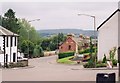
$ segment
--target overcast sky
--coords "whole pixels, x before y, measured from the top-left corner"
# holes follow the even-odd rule
[[[80,16],[76,15],[79,13],[81,14],[85,14],[94,15],[96,18],[96,27],[98,26],[107,18],[118,8],[118,3],[116,2],[3,2],[1,8],[2,6],[2,11],[0,13],[1,14],[5,13],[10,7],[12,9],[16,12],[16,16],[19,18],[24,18],[28,20],[39,19],[41,20],[39,21],[34,21],[30,23],[38,30],[41,29],[58,29],[62,28],[77,29],[93,29],[93,19],[92,17],[84,16]]]

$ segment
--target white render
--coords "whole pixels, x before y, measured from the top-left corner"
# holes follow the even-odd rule
[[[117,12],[104,24],[98,29],[98,60],[102,60],[104,56],[104,53],[107,57],[108,59],[109,57],[109,51],[114,47],[118,48],[118,17],[119,11]],[[116,50],[116,53],[115,58],[118,59],[118,55]]]
[[[18,56],[17,47],[17,42],[18,36],[10,31],[6,29],[4,29],[4,28],[0,26],[0,50],[4,52],[0,54],[0,62],[3,66],[5,64],[3,63],[8,63],[9,64],[11,62],[17,62],[17,54]],[[4,47],[3,46],[3,42],[4,38],[3,38],[5,35],[5,50],[3,49]],[[13,53],[15,53],[15,61],[13,61]],[[6,45],[7,43],[7,36],[8,38],[8,46]],[[8,54],[8,58],[6,62],[6,57]],[[11,44],[11,36],[12,38],[12,47]],[[15,42],[15,38],[16,36],[16,40]],[[16,46],[15,44],[16,41]],[[5,55],[4,53],[5,51]],[[3,30],[3,31],[2,32],[2,30]],[[4,59],[5,59],[5,60],[4,61]]]

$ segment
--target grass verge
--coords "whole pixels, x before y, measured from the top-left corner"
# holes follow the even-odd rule
[[[63,59],[58,59],[57,63],[58,61],[58,63],[69,64],[76,64],[76,62],[74,61],[69,60],[69,59],[75,57],[73,56],[69,56],[71,57],[61,58]]]

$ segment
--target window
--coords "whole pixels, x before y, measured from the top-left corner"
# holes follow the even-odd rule
[[[12,44],[13,42],[13,37],[11,37],[11,47],[14,45]]]
[[[16,60],[16,53],[13,53],[13,62],[17,61]]]
[[[8,47],[9,36],[8,38],[7,36],[6,41],[6,47]]]
[[[8,61],[8,54],[6,54],[6,64]]]
[[[71,45],[69,45],[68,48],[68,50],[71,50]]]
[[[17,39],[17,38],[15,36],[14,44],[16,47]]]

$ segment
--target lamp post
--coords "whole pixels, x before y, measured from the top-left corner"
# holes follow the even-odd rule
[[[95,29],[96,29],[96,17],[92,15],[88,15],[88,14],[78,14],[78,16],[82,16],[83,15],[84,16],[92,17],[94,19],[94,37],[95,37]],[[97,55],[95,54],[95,67],[96,67],[96,58],[97,58]],[[96,47],[97,47],[96,40],[95,41],[94,43],[96,44]],[[96,39],[96,38],[95,38]],[[96,50],[95,51],[96,51]]]
[[[36,19],[32,20],[29,20],[28,23],[35,21],[39,21],[41,19]],[[28,41],[29,39],[29,29],[27,30],[28,34]],[[29,44],[28,46],[28,59],[29,57]]]

